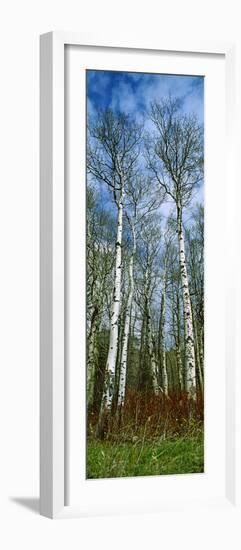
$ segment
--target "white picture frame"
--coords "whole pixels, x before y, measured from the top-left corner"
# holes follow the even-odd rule
[[[109,48],[119,50],[130,49],[149,52],[154,51],[175,52],[181,54],[217,54],[225,57],[226,86],[226,161],[230,199],[230,212],[226,229],[227,238],[232,236],[235,228],[235,199],[237,191],[236,170],[236,125],[237,111],[235,105],[236,83],[236,69],[235,44],[188,44],[162,43],[161,39],[148,40],[135,38],[125,39],[93,37],[63,32],[53,32],[41,36],[40,47],[40,508],[41,514],[52,518],[71,514],[72,506],[66,506],[66,451],[67,429],[65,410],[65,386],[66,382],[65,361],[65,245],[65,107],[65,58],[64,51],[66,45]],[[227,285],[226,292],[229,292],[227,316],[230,321],[226,327],[226,413],[226,485],[225,496],[217,501],[239,503],[241,491],[239,459],[241,458],[240,445],[241,434],[238,425],[235,421],[240,411],[240,389],[236,386],[237,374],[237,358],[235,338],[235,320],[234,307],[236,296],[235,285]],[[235,241],[227,252],[229,260],[226,275],[228,281],[234,267]]]

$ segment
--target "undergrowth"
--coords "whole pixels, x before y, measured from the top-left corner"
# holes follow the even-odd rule
[[[87,471],[87,479],[179,474],[204,472],[203,402],[199,395],[197,403],[190,409],[190,404],[185,395],[173,395],[168,400],[160,396],[144,396],[133,392],[128,394],[125,405],[125,409],[112,414],[104,440],[100,441],[95,436],[98,416],[94,412],[88,416]]]

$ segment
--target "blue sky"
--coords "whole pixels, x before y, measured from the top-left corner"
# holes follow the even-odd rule
[[[138,119],[142,117],[148,110],[151,101],[158,100],[171,94],[182,99],[182,110],[186,113],[195,113],[201,123],[203,122],[204,90],[204,78],[197,76],[163,75],[159,74],[136,73],[112,71],[105,71],[87,70],[87,87],[88,109],[89,115],[94,114],[96,109],[109,107],[116,111],[121,111],[134,116]]]
[[[195,114],[201,124],[204,120],[204,78],[200,76],[167,75],[157,74],[94,70],[87,70],[87,88],[88,116],[94,116],[98,109],[112,108],[114,112],[123,112],[132,116],[137,120],[142,121],[145,117],[145,128],[150,131],[154,131],[153,124],[145,115],[148,111],[150,107],[150,103],[155,100],[159,101],[170,94],[174,97],[178,97],[181,101],[182,109],[183,114]],[[100,186],[100,191],[103,203],[107,204],[112,200],[109,189],[105,186]],[[193,193],[193,203],[203,201],[203,186]],[[171,204],[166,203],[162,208],[164,214],[168,215],[173,204],[171,200]]]

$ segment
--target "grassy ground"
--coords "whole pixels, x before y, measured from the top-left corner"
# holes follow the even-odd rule
[[[173,438],[162,440],[139,440],[132,442],[118,442],[106,441],[102,442],[89,438],[88,442],[87,465],[87,479],[125,477],[156,475],[163,475],[193,473],[204,472],[204,451],[203,434],[198,432],[198,435]]]

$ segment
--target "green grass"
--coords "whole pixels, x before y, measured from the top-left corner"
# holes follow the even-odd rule
[[[87,461],[87,479],[159,475],[199,473],[204,471],[204,451],[203,434],[200,433],[196,436],[179,437],[174,439],[158,440],[151,441],[147,440],[138,440],[133,443],[129,442],[116,442],[106,441],[102,442],[89,438],[88,442]]]

